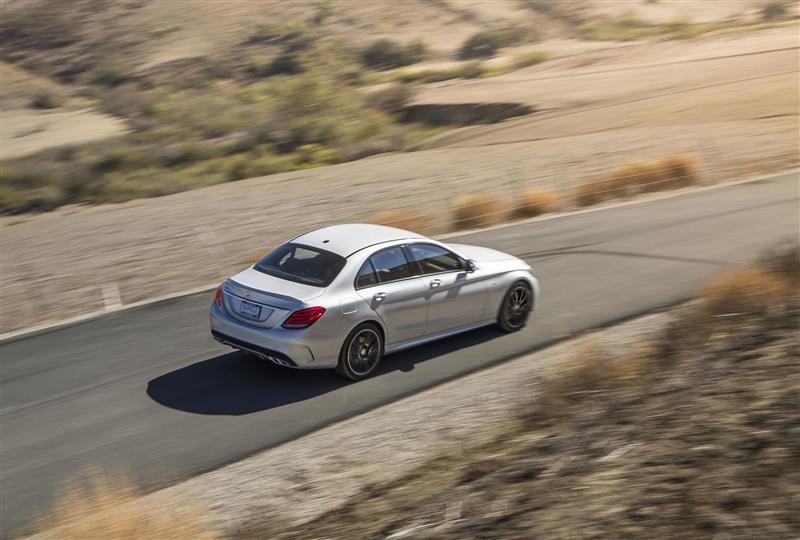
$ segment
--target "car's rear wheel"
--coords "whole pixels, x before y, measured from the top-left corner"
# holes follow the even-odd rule
[[[379,329],[376,325],[369,323],[363,323],[355,328],[348,336],[344,343],[339,356],[339,362],[336,369],[337,373],[352,380],[360,380],[369,377],[381,362],[384,352],[383,338]]]
[[[533,305],[533,293],[531,287],[526,281],[521,280],[516,282],[510,287],[505,296],[502,303],[498,314],[497,325],[499,328],[507,332],[514,332],[519,330],[524,327],[526,323]]]

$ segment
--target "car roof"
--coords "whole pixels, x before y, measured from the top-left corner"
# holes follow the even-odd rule
[[[295,238],[292,242],[329,251],[337,254],[346,257],[360,250],[373,245],[400,240],[426,238],[421,235],[407,230],[379,225],[357,223],[353,224],[344,224],[329,226],[309,232]]]

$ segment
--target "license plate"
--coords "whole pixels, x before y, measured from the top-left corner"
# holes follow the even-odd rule
[[[242,300],[240,307],[240,313],[245,316],[251,318],[256,319],[260,317],[261,311],[261,306],[247,301]]]

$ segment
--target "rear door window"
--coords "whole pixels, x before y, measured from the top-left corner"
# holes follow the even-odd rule
[[[356,289],[359,289],[372,286],[378,283],[377,277],[371,261],[367,260],[360,269],[356,279]]]
[[[375,270],[380,283],[386,283],[414,276],[412,270],[401,245],[396,247],[388,248],[378,252],[371,256],[370,260]]]

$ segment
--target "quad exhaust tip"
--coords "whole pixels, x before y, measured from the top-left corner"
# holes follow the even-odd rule
[[[220,343],[233,348],[256,356],[262,360],[268,360],[275,364],[285,367],[294,367],[292,364],[282,359],[270,355],[266,355],[257,351],[251,350],[229,342],[215,335],[212,337]]]

